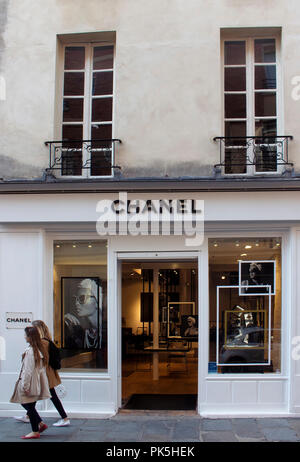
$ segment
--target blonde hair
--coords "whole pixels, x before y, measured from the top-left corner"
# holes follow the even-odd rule
[[[36,320],[32,322],[32,325],[37,328],[42,339],[43,338],[44,338],[50,341],[52,341],[52,337],[48,328],[46,324],[41,320]]]

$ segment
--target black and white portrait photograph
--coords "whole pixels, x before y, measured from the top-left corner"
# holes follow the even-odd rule
[[[276,295],[276,264],[275,260],[262,260],[260,261],[239,261],[239,295],[260,295],[264,294],[269,295]]]
[[[62,341],[63,348],[76,349],[101,349],[101,314],[102,310],[101,303],[101,288],[99,278],[90,277],[61,277],[62,311],[63,338]]]
[[[194,314],[190,315],[183,315],[181,318],[181,337],[198,337],[198,315],[192,315]]]

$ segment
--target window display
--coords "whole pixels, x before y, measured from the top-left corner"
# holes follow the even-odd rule
[[[62,314],[64,327],[62,331],[63,335],[62,342],[63,347],[70,348],[87,349],[91,348],[94,349],[101,348],[101,331],[102,297],[100,297],[102,289],[99,283],[99,278],[77,278],[61,277],[62,297]]]
[[[61,348],[62,356],[62,368],[67,370],[84,371],[90,369],[103,371],[107,370],[107,241],[56,241],[54,245],[54,332],[56,344]]]
[[[198,333],[198,315],[195,314],[195,302],[168,302],[168,338],[183,338],[187,337],[189,338],[194,337],[197,341]]]
[[[275,277],[276,273],[276,261],[239,261],[239,281],[240,289],[240,293],[245,295],[250,294],[252,295],[264,293],[268,293],[268,285],[272,286],[271,287],[271,294],[275,296],[276,285],[276,281]]]
[[[210,372],[221,373],[255,373],[280,372],[281,368],[281,244],[280,238],[252,239],[230,239],[211,239],[209,243],[210,287],[210,350],[209,354]],[[210,367],[215,363],[215,368]]]

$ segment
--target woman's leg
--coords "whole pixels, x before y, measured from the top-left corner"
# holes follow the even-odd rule
[[[67,419],[67,415],[63,407],[61,402],[58,397],[54,388],[51,388],[50,390],[51,396],[51,400],[55,407],[59,413],[62,419]]]
[[[41,421],[41,419],[38,413],[35,408],[36,402],[31,402],[33,403],[23,403],[22,405],[25,409],[26,410],[29,417],[32,429],[33,432],[38,433],[39,431],[39,424]]]

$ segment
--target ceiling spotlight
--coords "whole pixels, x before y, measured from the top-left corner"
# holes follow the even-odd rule
[[[214,245],[214,247],[218,247],[218,244],[215,240]]]
[[[92,248],[92,245],[90,244],[89,243],[88,248]]]
[[[224,280],[226,279],[226,276],[222,276],[221,279]]]
[[[251,249],[252,247],[252,245],[247,245],[246,244],[245,249]]]
[[[56,248],[60,248],[60,245],[56,245]]]
[[[256,240],[255,246],[258,247],[259,246],[259,242],[257,241]]]
[[[73,244],[72,247],[75,248],[76,248],[76,244]]]
[[[247,256],[247,255],[248,254],[245,253],[241,254],[242,257]]]
[[[237,240],[235,245],[238,247],[240,246],[239,240],[238,242]]]

